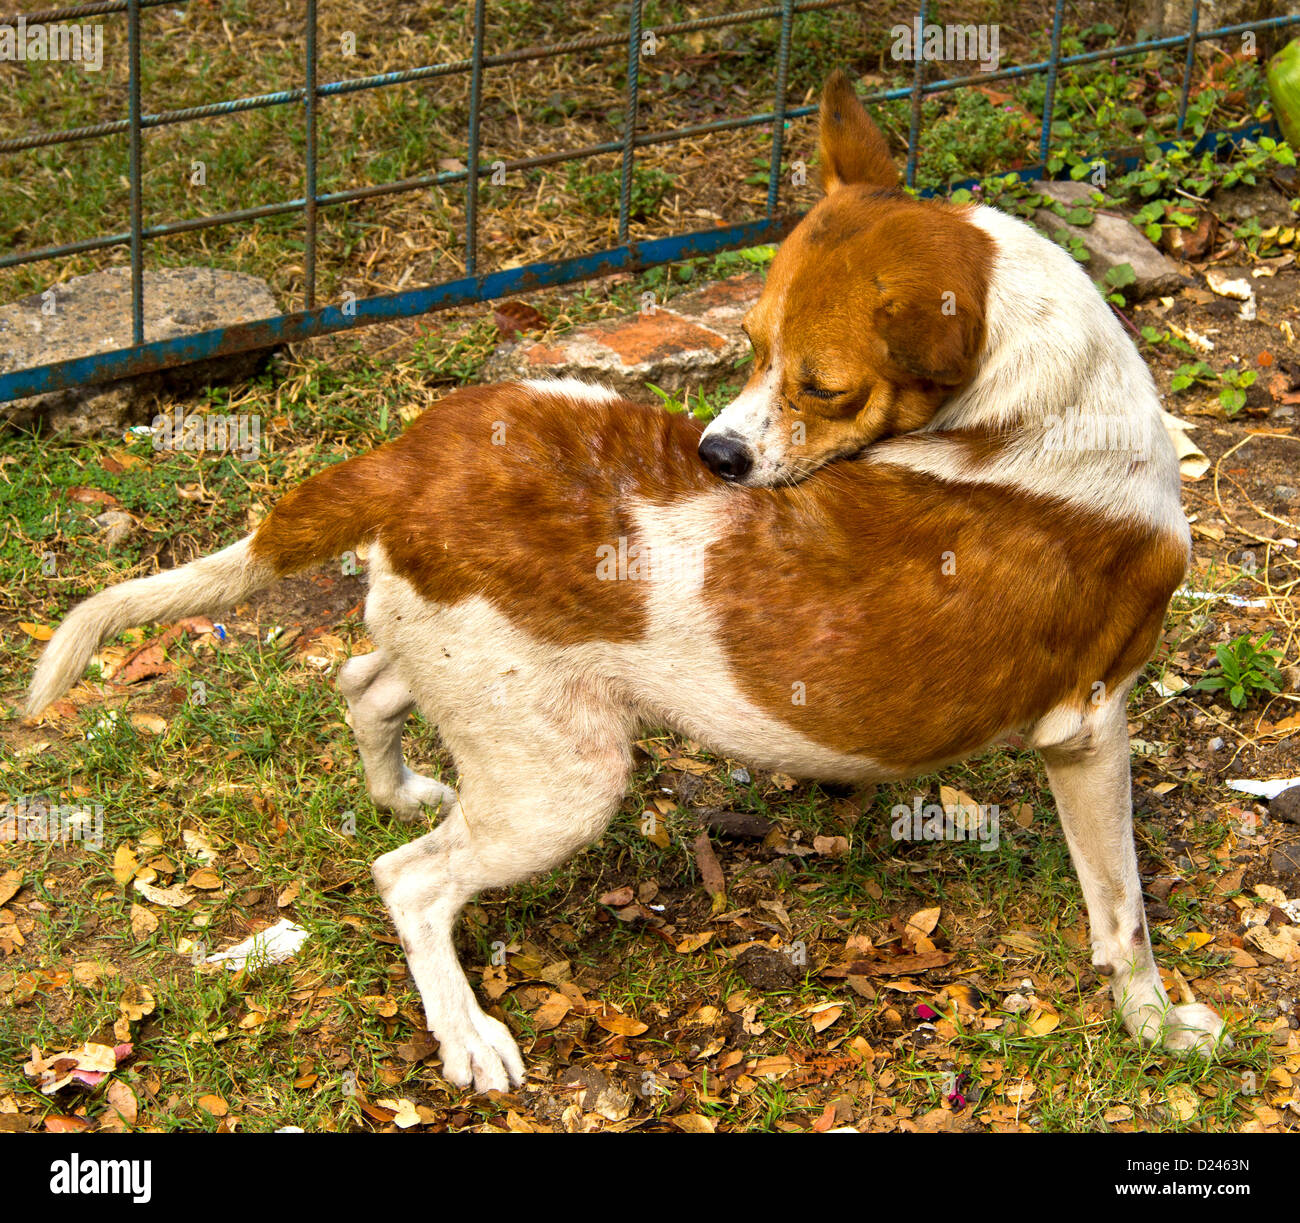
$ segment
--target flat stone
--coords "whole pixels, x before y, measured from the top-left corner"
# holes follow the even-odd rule
[[[1295,824],[1300,824],[1300,786],[1293,786],[1277,795],[1269,804],[1269,813],[1272,818]]]
[[[0,307],[0,373],[114,350],[131,345],[130,269],[117,267],[52,285],[50,290]],[[262,365],[269,349],[191,363],[155,373],[41,394],[0,405],[0,421],[28,427],[40,419],[49,427],[81,437],[122,430],[126,425],[149,422],[163,400],[189,395],[203,386],[245,380]],[[266,282],[257,277],[228,270],[191,267],[144,272],[144,341],[151,342],[273,316],[281,312]]]
[[[1300,844],[1290,843],[1281,846],[1273,852],[1270,863],[1273,873],[1279,877],[1291,877],[1300,875]]]
[[[671,391],[709,389],[735,376],[750,347],[740,327],[741,319],[761,294],[762,278],[756,275],[745,275],[712,284],[674,299],[671,305],[624,318],[587,325],[546,342],[524,340],[498,349],[485,368],[484,376],[489,380],[551,376],[575,376],[601,381],[623,393],[644,396],[647,382]]]
[[[1164,255],[1133,225],[1125,218],[1097,212],[1091,225],[1074,227],[1045,207],[1035,212],[1034,219],[1044,229],[1053,233],[1064,230],[1080,239],[1090,256],[1085,268],[1094,281],[1100,282],[1111,269],[1125,263],[1130,264],[1137,278],[1135,283],[1125,288],[1126,297],[1137,300],[1173,292],[1185,282],[1178,265]],[[1094,189],[1089,183],[1068,181],[1034,181],[1030,187],[1069,207],[1090,204]]]

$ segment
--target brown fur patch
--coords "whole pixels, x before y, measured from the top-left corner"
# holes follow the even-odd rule
[[[634,531],[627,510],[631,495],[661,500],[711,486],[713,478],[697,461],[698,430],[692,423],[651,407],[624,402],[612,405],[537,394],[518,384],[460,389],[422,415],[403,435],[375,451],[313,477],[283,499],[257,532],[252,552],[283,573],[338,554],[364,539],[382,544],[394,569],[408,578],[427,599],[448,604],[478,594],[495,602],[511,619],[541,639],[560,644],[599,639],[626,642],[642,635],[645,614],[640,583],[595,580],[602,548],[626,549]]]
[[[764,710],[817,742],[844,752],[867,754],[902,773],[962,756],[1008,731],[1030,726],[1058,704],[1076,702],[1083,711],[1094,692],[1109,694],[1151,656],[1165,608],[1185,569],[1185,544],[1146,527],[1120,525],[1057,502],[994,485],[953,484],[900,468],[861,462],[829,467],[792,491],[749,502],[749,511],[710,555],[711,601],[738,684]]]

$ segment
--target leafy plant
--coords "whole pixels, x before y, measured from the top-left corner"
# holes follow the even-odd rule
[[[1198,383],[1212,384],[1217,381],[1217,376],[1212,368],[1202,361],[1179,365],[1175,371],[1171,381],[1171,391],[1176,393],[1187,389]]]
[[[1124,298],[1122,290],[1126,287],[1135,283],[1137,278],[1131,263],[1126,262],[1114,266],[1106,271],[1103,281],[1106,291],[1106,299],[1117,305],[1124,305]]]
[[[1224,385],[1219,394],[1219,398],[1227,416],[1232,417],[1245,405],[1247,396],[1246,391],[1256,381],[1257,375],[1255,371],[1230,369],[1223,372],[1220,376]]]
[[[680,395],[662,388],[654,384],[647,383],[647,388],[659,398],[668,412],[675,413],[686,411],[696,419],[703,421],[712,420],[733,396],[733,388],[728,384],[724,384],[708,395],[701,389],[696,390],[694,402],[690,388],[686,388]]]
[[[1282,650],[1266,648],[1271,637],[1271,632],[1267,632],[1255,642],[1247,635],[1242,635],[1230,643],[1215,647],[1219,666],[1198,681],[1194,688],[1206,691],[1225,691],[1234,708],[1240,708],[1259,693],[1278,693],[1281,677],[1277,665],[1282,655]]]
[[[1150,325],[1144,325],[1141,329],[1141,335],[1144,341],[1154,347],[1162,344],[1166,344],[1176,351],[1190,356],[1193,352],[1192,346],[1185,340],[1167,330],[1163,332]]]

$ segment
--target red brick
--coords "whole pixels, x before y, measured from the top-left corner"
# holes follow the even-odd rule
[[[630,366],[644,362],[662,360],[682,351],[697,350],[719,351],[727,345],[724,338],[669,311],[658,310],[651,314],[641,315],[629,321],[595,327],[590,330],[592,337],[617,354],[624,365]]]

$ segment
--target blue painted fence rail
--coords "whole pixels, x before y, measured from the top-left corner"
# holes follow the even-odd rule
[[[116,246],[129,246],[132,278],[132,346],[0,375],[0,403],[47,391],[100,382],[480,301],[781,239],[799,218],[778,212],[785,123],[815,112],[815,106],[786,107],[789,60],[797,14],[848,6],[854,0],[796,0],[655,27],[656,38],[761,21],[780,21],[776,89],[773,110],[665,131],[638,131],[639,70],[642,41],[641,0],[631,0],[627,34],[600,35],[493,55],[484,53],[485,0],[474,0],[472,56],[468,59],[335,82],[317,81],[317,0],[305,0],[305,84],[300,88],[147,115],[141,111],[141,9],[188,0],[101,0],[27,15],[27,25],[111,14],[126,15],[129,63],[128,118],[72,129],[54,130],[0,140],[0,154],[129,132],[129,229],[61,245],[0,254],[0,267],[18,266]],[[625,123],[620,140],[505,162],[507,172],[615,153],[621,154],[618,245],[607,250],[484,274],[478,272],[478,179],[486,170],[480,163],[479,114],[483,71],[510,64],[625,44],[627,52]],[[305,225],[304,308],[298,312],[144,344],[143,251],[146,241],[173,234],[294,212],[303,212]],[[305,196],[257,207],[151,226],[143,225],[141,143],[143,130],[241,111],[302,103],[306,129]],[[430,286],[356,300],[346,307],[316,305],[317,217],[321,208],[464,181],[466,185],[465,275]],[[471,81],[467,168],[343,191],[317,193],[317,106],[319,99],[467,72]],[[771,126],[773,138],[765,216],[739,224],[637,241],[627,240],[635,150],[700,135],[754,126]],[[1049,157],[1056,82],[1061,68],[1179,48],[1185,52],[1177,130],[1182,136],[1190,91],[1194,48],[1198,42],[1300,23],[1300,17],[1281,17],[1201,31],[1198,1],[1193,0],[1188,33],[1067,56],[1060,55],[1065,0],[1055,0],[1049,59],[1015,67],[926,82],[919,57],[911,86],[863,94],[866,103],[911,98],[906,181],[915,183],[923,97],[969,86],[1044,74],[1047,80],[1038,151],[1042,165],[1018,172],[1022,178],[1040,177]],[[1255,124],[1232,133],[1207,133],[1196,146],[1214,148],[1222,138],[1255,138],[1268,128]],[[926,22],[929,0],[922,0],[917,17]]]

